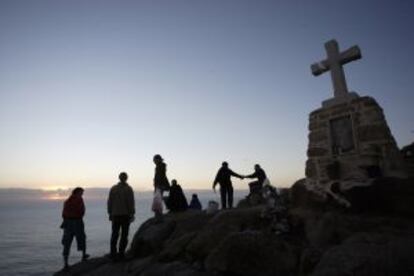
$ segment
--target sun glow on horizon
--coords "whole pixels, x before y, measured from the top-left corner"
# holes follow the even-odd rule
[[[66,199],[67,197],[67,196],[62,194],[56,193],[57,194],[53,194],[47,195],[42,198],[43,200],[56,201],[62,201]]]

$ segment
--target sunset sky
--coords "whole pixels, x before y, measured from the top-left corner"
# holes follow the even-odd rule
[[[349,89],[363,95],[373,96],[383,108],[399,147],[414,141],[414,91],[412,83],[414,75],[414,31],[413,1],[337,1],[333,0],[317,1],[255,1],[231,0],[199,1],[195,0],[141,1],[37,1],[1,0],[0,5],[0,187],[63,188],[81,185],[85,187],[106,187],[114,184],[120,171],[129,172],[131,185],[136,189],[151,189],[154,170],[153,155],[159,153],[164,157],[168,167],[168,177],[177,179],[186,188],[209,188],[222,161],[227,160],[234,171],[243,174],[252,173],[254,164],[260,163],[275,186],[288,186],[303,176],[306,157],[308,113],[321,106],[322,101],[333,96],[329,73],[313,78],[310,69],[311,63],[324,59],[326,55],[323,45],[326,41],[336,37],[342,50],[358,44],[364,57],[345,66]],[[246,188],[248,181],[234,180],[234,188]]]

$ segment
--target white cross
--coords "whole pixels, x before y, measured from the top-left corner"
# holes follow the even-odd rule
[[[354,46],[342,52],[339,52],[338,44],[336,40],[331,40],[325,43],[325,47],[327,54],[327,59],[313,64],[311,65],[312,75],[317,76],[329,70],[330,70],[333,84],[334,92],[334,97],[341,97],[345,96],[348,92],[344,71],[342,65],[361,58],[361,54],[360,50],[358,46]]]

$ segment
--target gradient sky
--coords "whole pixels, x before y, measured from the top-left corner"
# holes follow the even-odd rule
[[[333,1],[260,1],[225,0],[209,1],[84,1],[13,1],[0,0],[0,187],[54,188],[81,185],[88,187],[105,187],[116,183],[118,172],[129,172],[131,185],[136,189],[151,189],[153,170],[152,156],[160,152],[168,165],[168,178],[176,178],[185,187],[208,189],[222,161],[227,160],[234,171],[244,174],[252,173],[254,163],[261,163],[274,185],[287,186],[303,176],[306,157],[308,114],[333,95],[329,73],[316,78],[311,75],[310,64],[325,58],[324,42],[335,37],[343,50],[358,43],[364,57],[345,66],[349,89],[363,95],[373,96],[381,104],[399,147],[414,141],[414,92],[412,87],[414,58],[413,1]],[[247,188],[247,181],[235,180],[234,188]]]

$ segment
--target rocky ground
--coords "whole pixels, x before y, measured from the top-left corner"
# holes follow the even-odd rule
[[[285,213],[289,226],[288,231],[277,231],[275,227],[275,218],[280,219],[280,215],[270,211],[258,201],[253,203],[248,200],[241,202],[239,208],[220,211],[215,214],[209,215],[202,211],[188,211],[181,213],[166,215],[161,223],[151,219],[146,221],[135,234],[126,260],[122,262],[112,262],[104,257],[92,259],[72,266],[69,271],[58,272],[54,275],[135,275],[140,276],[163,275],[179,276],[192,275],[198,276],[221,275],[239,276],[262,275],[368,275],[414,275],[414,179],[405,180],[395,179],[379,179],[371,186],[351,189],[341,195],[352,203],[351,208],[345,208],[337,204],[330,198],[323,198],[306,189],[303,181],[298,181],[284,195]]]

